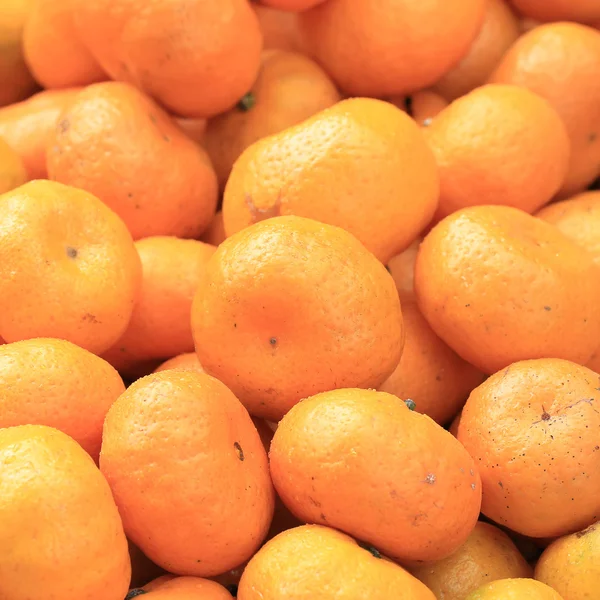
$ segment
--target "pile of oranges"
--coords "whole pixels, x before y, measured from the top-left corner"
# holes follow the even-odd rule
[[[1,0],[0,21],[0,600],[308,600],[600,600],[600,0]]]

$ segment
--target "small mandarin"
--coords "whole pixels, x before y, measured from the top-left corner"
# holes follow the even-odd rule
[[[97,354],[106,351],[126,329],[139,292],[141,279],[141,264],[130,234],[121,219],[96,197],[82,190],[51,181],[38,180],[29,182],[0,196],[0,334],[7,343],[37,337],[52,337],[65,339]]]
[[[474,591],[486,583],[500,579],[511,578],[527,578],[532,576],[533,570],[506,533],[491,524],[479,521],[464,544],[448,557],[437,562],[424,564],[410,569],[411,573],[431,589],[438,598],[445,600],[463,600],[470,592]]]
[[[127,543],[118,511],[106,481],[88,454],[69,436],[53,428],[40,425],[24,425],[0,429],[0,547],[4,548],[0,568],[0,598],[14,600],[27,600],[33,598],[54,598],[64,600],[122,600],[127,592],[131,570]]]
[[[535,578],[553,588],[566,600],[592,600],[597,593],[600,580],[600,563],[598,559],[600,552],[600,523],[596,522],[584,530],[560,538],[551,543],[544,551],[537,562],[535,569]]]
[[[336,530],[316,525],[305,525],[285,531],[266,543],[251,559],[242,576],[237,595],[238,600],[277,600],[284,599],[355,600],[359,597],[363,600],[435,600],[433,593],[400,566],[382,557],[376,548],[361,546],[352,538]]]
[[[218,574],[238,565],[253,554],[266,536],[273,515],[274,493],[269,475],[267,455],[259,435],[248,413],[234,395],[219,381],[203,373],[175,369],[153,374],[136,381],[112,405],[105,420],[100,461],[100,467],[110,485],[128,536],[153,562],[173,574],[204,577]]]
[[[477,590],[468,595],[464,600],[565,600],[556,591],[542,583],[529,578],[509,578],[492,582],[484,585]]]
[[[565,236],[554,226],[513,207],[503,206],[477,206],[460,210],[442,220],[430,231],[420,246],[416,263],[414,284],[419,307],[434,331],[460,356],[484,372],[491,374],[518,360],[549,357],[563,358],[584,364],[592,357],[600,338],[600,277],[592,256]]]
[[[404,342],[404,332],[399,298],[392,278],[381,263],[350,234],[339,228],[296,216],[271,218],[246,228],[223,242],[208,263],[192,307],[192,329],[199,360],[205,370],[227,384],[252,415],[277,421],[295,404],[309,395],[342,386],[377,387],[391,374],[399,362]]]
[[[466,540],[477,522],[481,501],[481,483],[473,459],[456,439],[428,417],[409,410],[404,402],[391,394],[361,389],[339,389],[313,396],[296,405],[279,423],[270,448],[271,475],[276,489],[285,505],[302,521],[334,527],[367,542],[396,561],[429,561],[444,558],[459,548]]]
[[[597,432],[600,428],[599,394],[600,376],[589,369],[565,360],[549,358],[516,362],[493,375],[471,393],[462,411],[457,437],[474,459],[481,475],[483,489],[482,512],[486,516],[518,533],[537,538],[560,536],[577,531],[595,522],[600,517],[600,449]]]
[[[420,127],[406,114],[390,103],[368,98],[354,98],[342,101],[295,126],[254,143],[245,150],[234,165],[224,193],[223,208],[225,231],[229,236],[252,224],[275,216],[296,215],[338,226],[350,232],[383,262],[405,249],[429,223],[436,209],[439,192],[438,174],[433,154],[426,142]]]

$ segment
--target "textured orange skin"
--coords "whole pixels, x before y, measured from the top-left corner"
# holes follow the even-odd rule
[[[574,23],[552,23],[538,26],[521,36],[506,53],[490,77],[489,82],[514,84],[527,88],[549,101],[564,121],[571,141],[571,157],[568,175],[560,191],[560,197],[566,197],[584,190],[600,173],[600,80],[597,75],[600,64],[600,31]]]
[[[127,327],[141,283],[141,263],[130,235],[122,221],[99,200],[87,192],[54,182],[39,180],[30,182],[0,197],[0,334],[5,341],[10,342],[37,337],[51,337],[65,339],[97,354],[103,352],[115,342]]]
[[[0,398],[0,428],[28,424],[46,425],[60,430],[74,439],[97,461],[100,449],[103,423],[107,411],[120,394],[126,389],[118,373],[105,361],[91,353],[67,341],[47,338],[20,341],[0,346],[0,384],[2,391]]]
[[[506,0],[486,0],[485,14],[483,23],[476,38],[472,44],[468,52],[459,63],[434,84],[433,89],[450,101],[462,96],[483,84],[497,65],[508,48],[514,43],[521,33],[521,26],[520,21],[509,5]]]
[[[48,149],[47,162],[49,178],[84,189],[98,196],[123,219],[135,239],[157,235],[173,235],[184,238],[197,238],[209,224],[215,212],[217,203],[217,185],[215,173],[205,152],[183,132],[163,110],[149,98],[128,84],[115,82],[93,84],[80,92],[62,115],[55,129],[55,136]]]
[[[355,235],[371,252],[384,262],[407,247],[429,223],[436,208],[439,191],[437,170],[432,152],[426,143],[421,130],[411,118],[390,103],[368,98],[356,98],[342,101],[298,125],[257,142],[245,150],[234,165],[224,193],[223,210],[225,229],[228,236],[260,220],[279,215],[298,215],[340,227]]]
[[[36,90],[36,84],[25,63],[22,50],[22,41],[24,25],[33,5],[34,0],[3,0],[0,15],[0,82],[0,107],[21,101]]]
[[[462,407],[470,392],[484,380],[484,374],[462,359],[436,335],[420,312],[414,300],[401,303],[406,336],[404,348],[400,362],[395,371],[378,389],[404,399],[412,399],[416,404],[416,411],[427,415],[440,424],[444,425],[450,421]]]
[[[165,236],[157,236],[138,240],[135,244],[142,263],[142,282],[139,296],[127,328],[121,338],[102,356],[119,370],[127,370],[127,366],[155,359],[164,360],[177,355],[195,351],[190,320],[192,302],[208,261],[215,252],[215,247],[196,240],[186,240]]]
[[[538,211],[535,216],[555,225],[564,234],[593,255],[596,264],[600,265],[600,191],[588,191],[559,202],[552,203]],[[600,347],[585,365],[597,372],[600,372]]]
[[[597,522],[585,530],[559,539],[549,545],[538,560],[535,570],[535,578],[550,586],[558,592],[567,600],[591,600],[597,595],[600,578],[600,562],[598,558],[600,554],[600,523]]]
[[[485,85],[456,100],[436,117],[425,131],[425,137],[435,154],[439,168],[441,192],[435,221],[467,206],[491,204],[513,206],[532,213],[551,200],[562,184],[567,174],[570,154],[569,137],[560,117],[548,102],[526,89],[510,85]]]
[[[352,236],[343,230],[308,219],[290,216],[273,218],[256,224],[234,235],[221,244],[209,262],[192,307],[192,328],[198,357],[204,369],[228,385],[252,415],[276,422],[295,404],[307,396],[338,387],[377,387],[390,375],[399,362],[404,342],[404,332],[399,298],[392,278],[382,265]]]
[[[304,47],[304,41],[300,32],[299,27],[298,14],[293,12],[283,11],[259,4],[253,3],[252,7],[258,18],[263,37],[263,44],[265,49],[278,49],[292,51],[303,51]]]
[[[173,370],[154,374],[138,380],[113,404],[105,420],[100,466],[110,484],[128,536],[151,560],[169,572],[181,575],[208,576],[216,575],[240,564],[254,553],[264,539],[273,515],[274,493],[269,475],[267,455],[254,425],[247,412],[231,392],[221,383],[208,375],[184,370]]]
[[[596,262],[600,265],[600,190],[595,190],[582,193],[565,200],[552,203],[538,211],[535,216],[544,220],[558,227],[561,232],[592,254]]]
[[[514,208],[503,206],[478,206],[461,210],[438,223],[425,238],[420,247],[416,263],[414,285],[419,307],[434,331],[463,358],[489,375],[518,360],[549,357],[563,358],[582,364],[590,360],[600,338],[600,277],[592,256],[562,234],[556,227]]]
[[[220,245],[227,237],[225,233],[222,210],[218,210],[215,214],[211,222],[202,235],[201,240],[209,244],[216,246]]]
[[[382,97],[410,93],[424,88],[434,83],[459,61],[467,53],[483,22],[485,0],[431,0],[416,2],[409,0],[371,0],[359,2],[355,0],[328,0],[299,15],[301,30],[306,39],[307,52],[318,60],[347,95]]]
[[[524,578],[511,578],[496,581],[486,584],[465,598],[465,600],[568,600],[562,598],[559,594],[546,585],[532,579]]]
[[[106,481],[87,453],[67,435],[49,427],[32,425],[0,429],[0,546],[2,553],[0,568],[0,597],[12,600],[29,600],[36,597],[51,600],[122,600],[127,592],[131,572],[127,543],[117,509]]]
[[[469,537],[463,545],[447,558],[437,562],[410,569],[411,573],[431,589],[437,597],[446,600],[463,600],[471,592],[488,582],[506,578],[526,578],[532,576],[533,570],[506,533],[490,524],[478,521]]]
[[[403,401],[390,394],[371,390],[339,389],[313,396],[296,405],[280,422],[274,435],[269,454],[272,482],[285,505],[302,521],[334,527],[371,544],[383,553],[398,561],[431,561],[446,557],[464,543],[477,522],[481,501],[481,483],[473,460],[455,438],[428,417],[409,410]]]
[[[433,593],[401,567],[384,558],[376,558],[367,550],[360,547],[354,539],[336,530],[316,525],[307,525],[285,531],[263,546],[250,561],[242,576],[237,596],[238,600],[333,600],[391,600],[435,600]]]
[[[479,467],[483,486],[482,512],[491,519],[519,533],[533,537],[554,537],[577,531],[591,524],[600,517],[600,448],[597,443],[600,425],[599,396],[600,376],[587,368],[560,359],[538,359],[517,362],[497,373],[472,392],[463,410],[458,429],[458,438],[475,459]]]
[[[420,236],[407,248],[402,252],[391,258],[387,264],[387,268],[393,278],[400,296],[401,300],[414,298],[414,270],[419,247],[422,240]]]
[[[54,135],[55,127],[61,113],[81,89],[75,88],[67,90],[54,90],[42,91],[21,102],[0,108],[0,134],[21,157],[27,171],[28,179],[47,179],[46,156],[47,147]]]
[[[256,104],[244,111],[239,105],[225,113],[209,120],[204,137],[203,142],[216,171],[220,186],[224,187],[234,163],[247,147],[263,138],[280,132],[307,119],[340,101],[341,97],[328,75],[314,61],[299,53],[276,50],[268,50],[262,53],[261,69],[256,81],[250,91]]]
[[[23,161],[17,152],[0,136],[0,194],[13,190],[23,184],[27,181],[27,173]]]
[[[158,0],[149,4],[143,0],[72,0],[75,13],[75,24],[80,36],[92,54],[113,79],[130,82],[143,90],[174,114],[191,117],[209,117],[228,110],[249,90],[258,72],[262,38],[258,19],[247,0],[220,0],[216,2],[187,2],[183,0]]]
[[[600,21],[600,6],[596,0],[511,0],[512,4],[525,16],[540,21],[576,21],[584,23],[592,23]]]
[[[187,353],[176,356],[164,362],[155,369],[154,373],[172,369],[182,369],[194,371],[202,373],[205,371],[200,364],[196,352],[190,352],[192,353]]]
[[[71,0],[35,0],[32,10],[23,30],[23,49],[25,60],[31,72],[39,84],[47,89],[64,88],[87,85],[100,81],[106,80],[107,76],[79,39],[75,31],[71,6]]]
[[[176,577],[171,579],[161,581],[160,584],[150,590],[147,594],[143,595],[144,599],[153,600],[232,600],[232,596],[227,589],[218,583],[210,580],[197,577]]]
[[[295,12],[303,11],[314,7],[325,0],[257,0],[262,4],[270,7],[286,11]]]

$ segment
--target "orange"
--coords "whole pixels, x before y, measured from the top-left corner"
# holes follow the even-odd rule
[[[210,580],[197,577],[175,577],[170,579],[161,581],[158,585],[149,590],[145,590],[144,599],[153,600],[231,600],[232,596],[227,589],[218,583]]]
[[[532,579],[524,578],[510,578],[496,581],[486,584],[465,598],[465,600],[564,600],[559,594],[546,585]]]
[[[24,60],[22,47],[23,29],[32,7],[34,0],[3,0],[0,15],[0,80],[2,84],[0,88],[0,107],[22,100],[36,90],[36,84]]]
[[[192,300],[200,282],[207,263],[215,251],[215,247],[196,240],[186,240],[164,236],[143,238],[135,243],[142,265],[142,281],[140,293],[127,328],[121,338],[102,356],[121,371],[126,371],[129,366],[152,360],[163,360],[195,350],[190,321]]]
[[[525,16],[540,21],[579,21],[583,23],[592,23],[600,21],[600,6],[596,0],[511,0],[517,9]]]
[[[130,575],[130,568],[127,542],[109,486],[87,453],[67,435],[49,427],[36,425],[25,425],[0,429],[0,546],[4,549],[0,568],[0,597],[12,600],[27,600],[33,598],[54,598],[64,600],[122,600],[127,592]]]
[[[0,428],[28,424],[45,425],[56,428],[72,437],[97,461],[100,449],[104,418],[111,405],[126,388],[117,372],[105,361],[84,349],[64,340],[39,338],[0,345],[0,384],[3,390],[0,400]]]
[[[592,256],[561,233],[557,228],[515,208],[504,206],[478,206],[464,209],[449,216],[436,225],[426,237],[420,247],[415,269],[415,290],[420,309],[432,328],[458,355],[486,373],[491,374],[516,361],[531,358],[557,357],[584,364],[589,361],[600,340],[600,277]]]
[[[406,334],[406,339],[401,359],[395,371],[378,389],[393,394],[402,399],[411,399],[415,402],[417,411],[430,417],[442,425],[448,423],[462,407],[470,392],[483,381],[484,375],[474,367],[462,359],[436,335],[420,312],[414,299],[402,302],[402,311]]]
[[[563,198],[583,190],[600,174],[600,87],[597,76],[600,65],[600,31],[574,23],[553,23],[536,27],[521,36],[508,50],[490,77],[491,82],[518,85],[527,88],[548,100],[564,121],[571,141],[571,156],[568,174],[560,193]]]
[[[292,51],[302,51],[304,46],[304,41],[299,29],[299,22],[297,13],[276,9],[262,4],[252,3],[252,7],[258,18],[263,38],[263,44],[265,49],[278,49]]]
[[[0,134],[19,155],[23,161],[27,172],[28,179],[47,179],[46,152],[60,115],[69,103],[81,89],[76,88],[66,90],[50,90],[40,92],[21,102],[0,108]]]
[[[466,540],[477,522],[481,501],[481,483],[473,460],[457,440],[428,417],[409,410],[403,401],[390,394],[371,390],[340,389],[313,396],[296,405],[279,423],[271,444],[269,457],[273,483],[284,504],[302,521],[331,526],[375,546],[379,551],[397,561],[430,561],[444,558],[459,548]]]
[[[421,130],[410,117],[390,103],[368,98],[356,98],[342,101],[300,124],[257,142],[246,149],[234,165],[224,193],[223,210],[225,230],[228,236],[258,221],[280,215],[298,215],[341,227],[353,234],[374,254],[384,262],[407,247],[429,223],[436,208],[439,190],[437,170],[432,152],[426,143]]]
[[[201,238],[205,243],[217,246],[221,244],[226,238],[224,226],[222,210],[218,210],[214,215],[212,220],[203,234]]]
[[[172,113],[190,117],[209,117],[230,109],[250,89],[258,73],[262,38],[258,19],[247,0],[220,0],[216,2],[172,2],[168,0],[158,0],[152,3],[151,10],[144,0],[72,0],[77,31],[94,57],[113,79],[132,83],[147,93]]]
[[[203,143],[214,165],[221,187],[225,185],[234,162],[247,147],[263,138],[281,131],[299,123],[339,101],[341,97],[327,74],[309,58],[299,53],[277,50],[268,50],[263,53],[260,72],[256,81],[250,90],[233,109],[208,121]]]
[[[26,62],[38,83],[46,88],[62,88],[89,84],[107,79],[106,75],[78,37],[74,28],[71,0],[35,0],[32,10],[26,22],[23,34],[23,50]]]
[[[180,370],[170,370],[148,376],[133,383],[110,408],[105,421],[100,466],[110,484],[128,536],[153,562],[174,574],[200,576],[216,575],[240,564],[254,553],[265,537],[273,514],[274,495],[269,475],[267,455],[252,420],[235,396],[219,381],[202,373]]]
[[[5,341],[10,342],[38,337],[53,337],[68,340],[96,354],[103,352],[115,342],[127,326],[140,288],[141,274],[140,260],[129,232],[118,216],[92,195],[81,190],[54,182],[38,180],[30,182],[0,197],[0,334]]]
[[[538,211],[535,216],[557,226],[562,233],[587,250],[594,256],[596,262],[600,264],[600,190],[595,190],[582,193],[562,201],[552,203]]]
[[[149,98],[128,84],[115,82],[93,84],[80,92],[62,115],[49,148],[47,159],[48,172],[51,179],[82,188],[96,195],[123,219],[135,239],[157,235],[172,235],[185,238],[196,238],[205,230],[215,213],[217,201],[217,188],[216,177],[206,153],[182,131],[164,111]]]
[[[600,563],[597,558],[600,554],[600,523],[596,522],[585,530],[560,538],[549,545],[544,551],[536,564],[535,573],[535,578],[550,586],[562,595],[565,600],[591,600],[597,594],[600,577]]]
[[[359,2],[355,0],[328,0],[300,14],[300,22],[308,53],[314,55],[343,91],[349,95],[383,97],[408,93],[422,89],[434,83],[466,55],[483,22],[485,0],[431,0],[425,3],[416,3],[411,0],[370,0]]]
[[[424,133],[434,152],[439,168],[441,188],[436,221],[466,206],[483,205],[509,205],[531,213],[550,201],[561,186],[567,174],[570,148],[568,135],[559,115],[547,101],[526,89],[510,85],[485,85],[456,100],[436,117]]]
[[[404,331],[399,299],[393,280],[381,263],[350,234],[341,229],[299,217],[274,217],[247,228],[224,241],[208,263],[192,307],[192,328],[198,357],[204,369],[228,385],[252,415],[277,422],[297,401],[316,393],[341,387],[377,387],[391,374],[399,362],[404,342]]]
[[[446,600],[464,600],[467,595],[486,583],[505,578],[531,578],[533,570],[505,532],[490,524],[479,521],[464,544],[447,558],[411,569],[411,573],[431,589],[437,597]]]
[[[189,353],[185,353],[174,357],[160,364],[154,371],[155,373],[172,369],[182,369],[200,372],[204,372],[200,364],[196,352],[191,352]]]
[[[493,375],[472,392],[463,410],[458,427],[458,439],[476,460],[481,474],[483,489],[482,513],[518,533],[537,538],[558,536],[577,531],[593,523],[600,515],[600,450],[597,433],[600,426],[600,412],[597,408],[599,376],[588,368],[560,359],[538,359],[517,362]]]
[[[17,152],[0,136],[0,194],[10,191],[24,184],[27,180],[27,173],[23,161]]]
[[[410,299],[414,297],[414,268],[419,247],[422,241],[422,237],[417,237],[414,242],[403,251],[390,259],[387,264],[387,268],[394,280],[401,299]]]
[[[435,600],[433,593],[401,567],[382,557],[376,549],[365,549],[350,537],[333,529],[315,525],[306,525],[283,532],[263,546],[250,561],[242,576],[237,596],[238,600],[315,599],[360,600]]]
[[[511,45],[517,40],[521,33],[521,23],[509,5],[506,0],[486,0],[485,14],[483,24],[469,50],[459,63],[434,84],[433,89],[451,101],[473,90],[483,84]]]

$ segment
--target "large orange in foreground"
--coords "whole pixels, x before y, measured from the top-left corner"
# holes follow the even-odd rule
[[[465,542],[477,522],[481,501],[481,482],[473,459],[453,436],[428,417],[409,410],[404,402],[391,394],[360,389],[339,389],[309,397],[297,405],[280,421],[270,447],[270,463],[273,482],[284,504],[302,521],[331,526],[373,545],[384,554],[400,562],[431,561],[446,557]]]
[[[110,485],[128,536],[151,560],[172,574],[206,577],[220,574],[244,562],[257,550],[267,533],[274,511],[274,493],[269,475],[267,455],[259,435],[248,413],[235,397],[222,383],[207,375],[192,371],[169,370],[147,376],[133,383],[110,408],[105,421],[100,466]]]
[[[67,340],[95,353],[101,353],[113,344],[125,329],[130,319],[141,281],[141,264],[130,234],[122,220],[95,196],[79,189],[54,182],[41,180],[30,182],[0,197],[0,334],[5,341],[10,342],[37,337],[53,337]]]
[[[0,547],[3,551],[0,566],[0,597],[7,600],[29,600],[35,598],[63,600],[123,600],[128,588],[131,570],[127,543],[117,509],[106,481],[88,454],[69,436],[50,427],[38,425],[24,425],[0,429]]]
[[[554,537],[581,530],[600,518],[600,390],[600,376],[589,369],[564,360],[554,359],[539,359],[515,363],[495,374],[472,392],[462,412],[457,437],[477,462],[481,476],[483,488],[482,512],[491,519],[519,533],[533,537]]]
[[[566,237],[554,226],[515,208],[504,206],[477,206],[458,211],[438,223],[425,238],[419,249],[415,270],[415,291],[421,311],[435,332],[464,359],[490,375],[517,360],[550,357],[562,358],[583,364],[587,363],[596,349],[600,338],[600,273],[592,255]]]
[[[288,216],[269,219],[242,230],[222,243],[207,264],[192,307],[192,328],[198,357],[203,368],[229,386],[252,415],[277,421],[299,400],[316,393],[341,387],[377,387],[392,373],[400,358],[404,341],[404,331],[399,298],[392,278],[383,265],[350,234],[342,229],[300,217]]]

